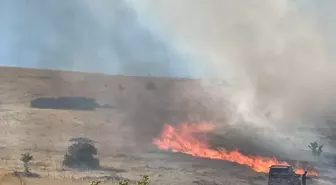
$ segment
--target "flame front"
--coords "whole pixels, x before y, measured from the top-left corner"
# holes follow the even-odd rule
[[[196,124],[181,123],[175,127],[167,124],[165,125],[160,137],[152,139],[154,143],[159,149],[171,150],[174,152],[179,152],[191,155],[191,156],[198,157],[214,159],[224,160],[233,162],[251,167],[254,171],[259,172],[268,173],[269,167],[272,165],[289,165],[287,162],[278,160],[274,157],[250,156],[245,155],[241,153],[237,150],[229,151],[223,148],[211,149],[206,141],[202,141],[195,136],[196,133],[203,133],[212,131],[215,128],[213,124],[206,123]],[[295,168],[295,172],[298,174],[303,174],[305,169],[301,168]],[[316,176],[319,174],[317,172],[312,170],[313,171],[308,171],[308,175],[312,176]]]

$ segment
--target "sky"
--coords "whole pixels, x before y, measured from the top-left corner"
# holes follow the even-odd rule
[[[187,59],[165,43],[153,33],[146,28],[146,26],[138,21],[136,14],[125,2],[118,0],[102,1],[80,0],[46,0],[42,1],[36,0],[0,0],[0,65],[5,66],[14,66],[38,68],[47,68],[116,74],[135,75],[183,76],[198,75],[200,70],[195,69],[192,73],[184,63]]]
[[[139,16],[141,4],[133,6],[130,0],[103,0],[99,1],[85,0],[43,0],[0,0],[0,66],[18,66],[23,67],[60,69],[114,74],[141,75],[175,76],[184,77],[203,77],[212,75],[212,71],[206,70],[206,64],[192,65],[189,60],[207,60],[202,56],[192,57],[190,53],[180,51],[167,37],[160,35],[156,28],[160,27],[160,22],[151,22],[149,17]],[[317,1],[309,0],[305,1],[301,0],[297,1],[299,7],[321,23],[321,27],[332,33],[334,28],[331,0]],[[229,69],[224,73],[230,73]]]

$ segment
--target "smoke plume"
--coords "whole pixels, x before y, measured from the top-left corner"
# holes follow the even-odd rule
[[[201,67],[205,69],[209,77],[225,78],[230,86],[225,88],[220,92],[207,92],[217,96],[226,96],[235,107],[230,111],[234,113],[229,124],[237,125],[242,122],[250,126],[265,129],[263,134],[268,138],[277,136],[286,140],[290,144],[294,143],[301,148],[307,148],[307,141],[319,139],[316,133],[309,132],[301,133],[292,131],[302,127],[313,127],[320,126],[335,113],[336,77],[334,71],[336,65],[330,52],[329,42],[326,33],[312,17],[316,16],[312,9],[305,8],[309,11],[303,11],[301,2],[277,0],[273,1],[263,0],[258,1],[228,0],[214,0],[210,1],[196,0],[173,0],[167,1],[149,0],[135,1],[129,0],[143,21],[147,23],[151,29],[158,33],[179,51],[193,59],[188,65]]]

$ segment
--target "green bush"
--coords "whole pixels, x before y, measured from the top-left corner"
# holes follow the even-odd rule
[[[68,152],[64,155],[63,164],[65,166],[72,168],[80,168],[95,169],[99,167],[99,159],[95,158],[95,155],[97,155],[97,150],[95,146],[91,143],[85,142],[76,142],[74,143],[68,147]]]
[[[23,162],[24,168],[24,173],[27,174],[31,174],[29,167],[29,163],[32,159],[33,161],[33,156],[29,153],[23,153],[21,156],[20,160]]]

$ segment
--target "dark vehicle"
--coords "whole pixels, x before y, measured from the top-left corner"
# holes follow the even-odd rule
[[[268,185],[301,185],[300,179],[300,175],[296,174],[292,167],[293,166],[279,165],[273,165],[270,167],[268,181]]]

